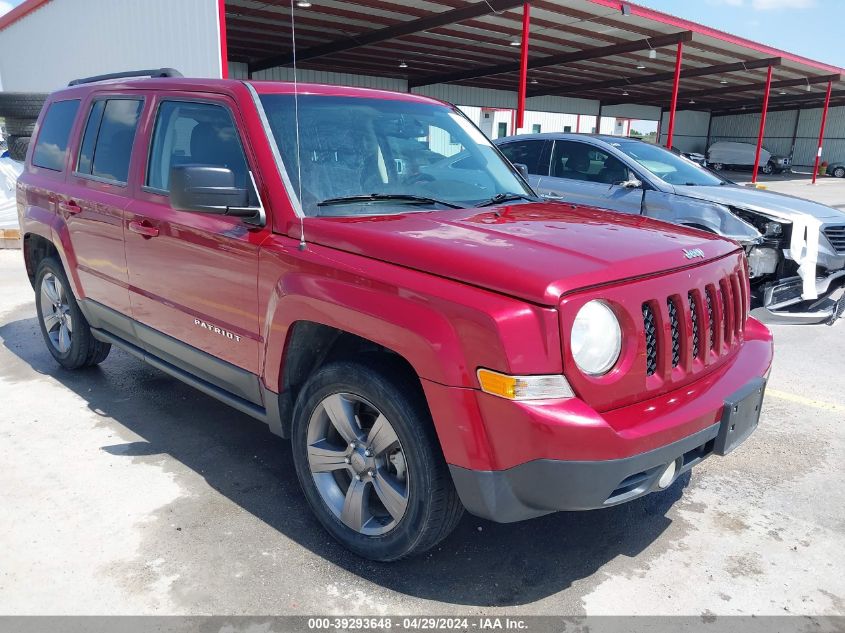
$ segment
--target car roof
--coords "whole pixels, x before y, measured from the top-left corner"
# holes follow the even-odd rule
[[[499,143],[509,142],[517,140],[571,140],[575,141],[594,140],[608,144],[619,143],[620,141],[639,142],[644,142],[639,139],[634,138],[602,134],[577,133],[565,132],[549,132],[547,133],[542,133],[520,134],[497,138],[494,142]]]
[[[114,90],[191,91],[229,92],[245,84],[251,85],[258,94],[288,94],[337,96],[410,101],[435,105],[444,105],[443,101],[420,95],[367,88],[323,84],[249,80],[175,77],[119,79],[80,84],[63,88],[53,93],[53,100],[68,97],[78,97],[93,91]]]

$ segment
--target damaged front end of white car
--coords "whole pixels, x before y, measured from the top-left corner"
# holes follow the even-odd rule
[[[682,193],[679,186],[675,192],[689,197],[690,205],[679,219],[676,196],[673,221],[695,226],[694,214],[701,217],[701,227],[740,242],[745,248],[748,260],[753,309],[768,323],[832,324],[845,313],[845,213],[830,207],[795,197],[733,185],[714,188],[690,188]]]

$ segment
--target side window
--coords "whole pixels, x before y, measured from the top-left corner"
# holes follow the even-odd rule
[[[547,175],[545,166],[540,167],[540,161],[545,141],[539,140],[529,140],[502,144],[499,148],[506,157],[513,163],[521,163],[527,166],[529,174],[540,175]]]
[[[230,168],[234,172],[236,186],[251,189],[247,164],[234,122],[228,109],[220,105],[204,103],[176,101],[163,101],[158,110],[152,141],[146,178],[146,186],[161,191],[168,191],[171,167],[182,165],[206,165]]]
[[[570,141],[555,141],[552,159],[552,175],[556,177],[605,184],[612,184],[628,180],[628,170],[621,161],[603,151],[588,144]]]
[[[42,123],[32,157],[32,164],[36,166],[57,171],[63,171],[70,132],[80,104],[79,100],[56,101],[50,105]]]
[[[117,98],[97,101],[93,104],[87,121],[77,164],[77,173],[90,175],[119,183],[127,183],[132,148],[136,130],[143,104],[143,100]]]

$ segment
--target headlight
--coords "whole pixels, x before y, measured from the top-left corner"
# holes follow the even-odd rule
[[[603,375],[613,367],[618,359],[621,351],[621,327],[611,308],[604,302],[592,299],[579,310],[572,327],[571,336],[571,348],[573,357],[577,365],[584,373],[592,375]]]

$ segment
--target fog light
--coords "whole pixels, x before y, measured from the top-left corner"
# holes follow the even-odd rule
[[[662,489],[666,488],[673,482],[676,471],[676,462],[674,461],[667,466],[661,475],[658,481],[658,487]]]

